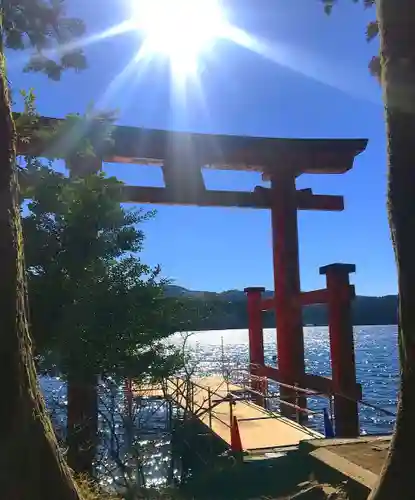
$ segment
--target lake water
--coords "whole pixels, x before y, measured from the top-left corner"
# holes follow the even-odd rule
[[[363,401],[394,413],[396,406],[398,375],[397,326],[362,326],[354,328],[356,360],[357,381],[363,385]],[[198,376],[221,373],[224,364],[229,369],[240,367],[246,368],[248,361],[248,330],[235,330],[197,332],[187,339],[188,350],[192,352],[193,362]],[[147,474],[153,478],[150,484],[161,484],[165,475],[164,470],[168,461],[168,434],[165,430],[165,408],[159,407],[159,402],[154,402],[153,406],[146,409],[149,421],[147,426],[149,430],[142,441],[147,447],[152,439],[152,444],[147,452],[148,462]],[[305,342],[306,370],[310,373],[327,376],[331,374],[328,331],[328,327],[305,327],[304,332]],[[393,417],[385,415],[381,411],[361,404],[360,411],[361,434],[382,434],[391,432],[393,428]],[[313,428],[322,431],[323,422],[322,413],[323,408],[328,408],[328,402],[324,399],[309,399],[309,407],[318,412],[308,422]],[[274,365],[273,357],[276,353],[276,329],[265,329],[264,334],[264,348],[267,365]],[[65,400],[65,387],[58,379],[42,378],[41,383],[47,399],[53,394],[59,392]],[[182,336],[178,335],[173,339],[177,342],[182,342]]]
[[[356,361],[357,381],[362,384],[364,401],[390,411],[394,413],[396,406],[398,379],[398,364],[397,335],[398,331],[396,326],[358,326],[354,328]],[[248,329],[199,332],[189,338],[188,343],[196,352],[199,373],[208,374],[219,371],[219,367],[222,354],[222,338],[225,362],[233,366],[238,365],[246,367],[248,360]],[[331,376],[328,327],[304,327],[306,367],[306,372],[326,376]],[[380,434],[391,432],[393,425],[393,418],[361,404],[360,411],[361,433]],[[272,359],[276,352],[276,329],[264,329],[264,347],[266,364],[273,365]],[[311,407],[315,409],[327,407],[327,401],[311,401]]]

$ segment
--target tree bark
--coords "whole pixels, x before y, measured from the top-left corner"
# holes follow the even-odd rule
[[[399,302],[399,344],[401,367],[401,379],[397,419],[394,433],[388,456],[381,474],[380,481],[369,498],[373,500],[389,500],[395,498],[401,500],[412,500],[415,494],[413,458],[415,451],[415,2],[411,0],[377,0],[377,15],[380,27],[382,76],[386,118],[388,163],[388,213],[398,272]]]
[[[80,380],[75,377],[68,377],[67,396],[68,403],[67,410],[67,443],[68,449],[67,458],[69,466],[77,473],[83,473],[93,476],[93,462],[96,456],[96,452],[98,429],[98,405],[97,382],[96,377]]]
[[[26,285],[23,250],[23,243],[18,196],[18,186],[15,156],[16,133],[11,113],[7,82],[5,75],[5,58],[0,47],[0,245],[0,313],[1,331],[0,354],[0,376],[2,380],[2,403],[0,407],[0,496],[5,499],[18,500],[80,500],[80,495],[67,466],[61,456],[43,400],[39,390],[32,352],[31,340],[28,327]]]

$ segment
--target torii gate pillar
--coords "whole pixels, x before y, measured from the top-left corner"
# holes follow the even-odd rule
[[[271,176],[271,206],[273,257],[275,299],[274,303],[277,329],[278,368],[283,379],[292,384],[301,379],[305,371],[304,347],[302,313],[300,298],[301,291],[300,284],[298,234],[297,214],[298,206],[295,182],[295,174],[293,170],[283,170]],[[306,398],[295,399],[295,394],[292,390],[281,388],[281,397],[291,403],[306,407]],[[290,416],[296,412],[291,407],[281,404],[281,410],[285,415]]]

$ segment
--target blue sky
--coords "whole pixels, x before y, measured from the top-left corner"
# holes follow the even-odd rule
[[[99,103],[102,108],[118,109],[120,124],[158,128],[174,128],[194,131],[277,137],[365,137],[369,139],[368,150],[356,159],[354,170],[342,176],[301,176],[297,187],[312,187],[316,193],[345,195],[346,210],[342,213],[299,212],[301,278],[303,291],[325,285],[318,272],[319,266],[335,262],[356,263],[357,272],[353,279],[359,294],[383,295],[396,292],[396,276],[386,214],[386,169],[383,112],[378,84],[368,74],[367,63],[378,48],[375,43],[368,45],[364,37],[365,24],[374,13],[345,0],[335,10],[330,18],[324,15],[319,0],[238,0],[229,14],[231,21],[267,46],[265,57],[226,41],[219,42],[204,60],[198,85],[189,85],[180,97],[174,90],[167,64],[159,59],[145,66],[138,66],[121,85],[113,83],[139,49],[138,34],[124,34],[86,47],[89,69],[79,74],[67,73],[60,83],[48,81],[45,76],[22,73],[25,54],[13,53],[9,59],[9,76],[14,88],[35,88],[38,99],[38,109],[41,114],[60,117],[71,112],[83,112],[90,102]],[[152,264],[160,263],[166,276],[189,288],[217,291],[254,285],[273,287],[270,222],[268,211],[187,207],[156,207],[159,215],[145,227],[147,238],[143,259]],[[128,12],[127,0],[67,0],[69,13],[85,19],[89,35],[101,32],[124,20]],[[216,171],[205,174],[208,188],[245,190],[253,188],[261,179],[255,174]],[[161,173],[156,167],[110,165],[105,170],[130,183],[161,186]]]

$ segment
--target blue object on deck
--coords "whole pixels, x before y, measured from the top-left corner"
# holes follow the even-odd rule
[[[327,410],[326,408],[323,409],[324,419],[324,427],[325,437],[328,438],[334,438],[335,436],[333,426]]]

